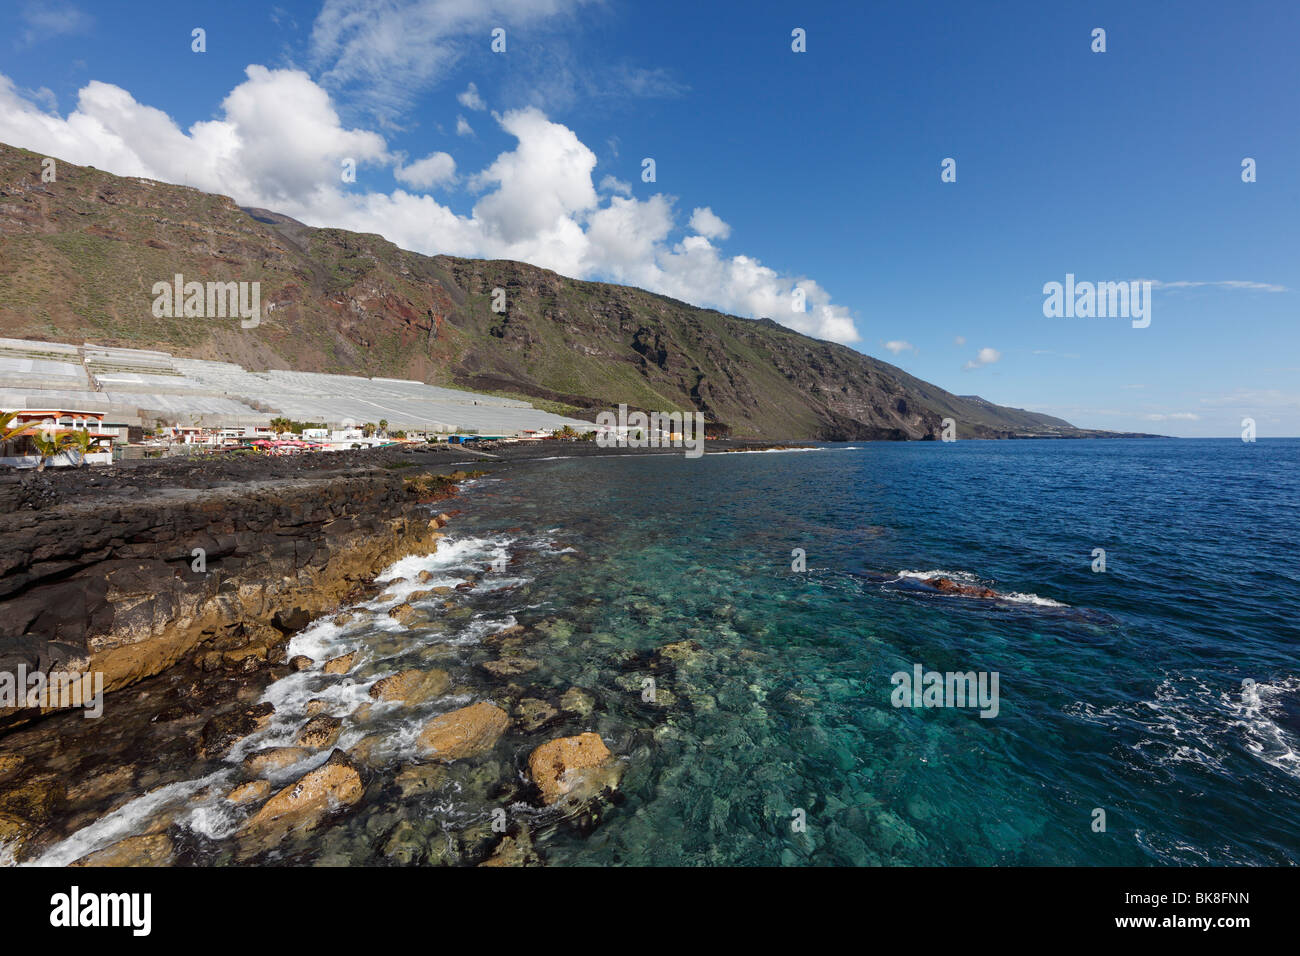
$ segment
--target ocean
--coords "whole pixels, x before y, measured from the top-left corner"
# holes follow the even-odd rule
[[[355,649],[366,663],[350,675],[292,674],[266,689],[277,710],[272,726],[239,743],[225,766],[179,788],[182,862],[233,862],[242,811],[221,800],[244,753],[293,740],[309,699],[346,718],[340,748],[369,739],[373,773],[361,805],[330,826],[285,840],[264,862],[459,864],[482,858],[495,814],[525,825],[548,865],[1098,865],[1300,864],[1300,628],[1296,624],[1300,440],[1085,440],[829,444],[808,451],[578,458],[519,463],[465,486],[438,554],[405,559],[386,572],[388,599],[360,605],[346,625],[322,619],[295,637],[290,650],[320,660]],[[501,695],[549,703],[555,713],[534,730],[512,729],[486,758],[462,762],[410,786],[415,731],[434,714]],[[585,813],[562,817],[530,800],[525,775],[529,751],[547,739],[595,730],[621,762],[618,790]],[[451,693],[413,708],[386,706],[352,717],[379,675],[434,662],[454,676]],[[895,689],[916,671],[996,676],[996,708],[945,699],[933,707]],[[152,794],[54,847],[43,862],[63,862],[145,826],[164,800]],[[427,618],[404,628],[384,611],[415,588],[452,587],[470,578],[478,587],[422,602]],[[998,592],[994,601],[922,590],[915,582],[938,575]],[[533,669],[495,678],[480,666],[500,656],[526,660]],[[482,638],[515,622],[530,630],[514,645],[488,647]],[[559,706],[573,687],[590,697],[589,714]],[[325,758],[282,771],[285,783]]]

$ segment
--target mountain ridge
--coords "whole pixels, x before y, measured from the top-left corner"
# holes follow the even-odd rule
[[[58,161],[56,182],[42,182],[41,155],[0,143],[0,336],[167,350],[186,357],[235,362],[253,370],[273,368],[399,378],[526,398],[544,408],[587,420],[621,403],[648,411],[703,411],[714,433],[765,439],[938,439],[950,417],[960,438],[1117,437],[1112,433],[1077,428],[1062,419],[955,395],[869,355],[803,335],[768,319],[744,319],[632,287],[568,278],[526,263],[413,253],[375,234],[309,226],[272,210],[238,206],[232,198]],[[152,284],[180,274],[195,281],[260,281],[263,318],[257,328],[241,329],[237,320],[157,318],[151,314]],[[505,290],[506,311],[492,311],[494,289]]]

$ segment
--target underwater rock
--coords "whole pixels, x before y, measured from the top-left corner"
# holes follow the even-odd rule
[[[517,723],[525,732],[532,732],[540,729],[558,716],[558,711],[545,701],[537,698],[525,698],[519,701],[516,710]]]
[[[396,776],[394,780],[404,799],[414,795],[431,791],[440,788],[448,778],[448,771],[445,766],[438,764],[423,765],[415,764],[403,768]]]
[[[532,659],[524,658],[510,658],[506,659],[485,662],[480,665],[487,672],[497,678],[503,678],[517,676],[534,670],[540,666],[540,662]]]
[[[548,806],[567,796],[586,796],[589,789],[586,785],[593,777],[585,771],[604,765],[612,756],[600,736],[593,732],[587,732],[579,735],[552,740],[536,748],[529,757],[529,773],[541,792],[543,800]]]
[[[507,867],[540,866],[542,861],[534,849],[528,829],[522,824],[517,835],[506,835],[498,845],[489,859],[479,865],[486,867]]]
[[[445,670],[435,669],[427,671],[416,669],[408,669],[381,679],[374,684],[369,691],[370,698],[380,701],[400,701],[410,704],[417,704],[445,692],[450,684],[450,676]]]
[[[701,645],[693,640],[684,640],[662,646],[657,652],[660,659],[670,661],[676,664],[690,664],[702,653]]]
[[[576,714],[582,717],[588,716],[594,711],[595,699],[592,695],[577,687],[571,687],[562,697],[560,703],[561,709],[567,712]]]
[[[482,701],[437,717],[425,725],[418,738],[418,744],[423,751],[440,760],[462,759],[489,751],[504,732],[509,723],[509,717],[502,709],[490,703]]]
[[[239,740],[265,727],[274,712],[274,706],[268,702],[240,710],[231,710],[213,717],[205,725],[201,733],[200,753],[208,757],[223,756]]]

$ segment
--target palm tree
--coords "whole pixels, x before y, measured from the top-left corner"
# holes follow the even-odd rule
[[[570,425],[566,424],[554,434],[557,438],[566,439],[572,439],[577,437],[577,433]]]
[[[66,437],[61,437],[51,432],[36,432],[31,435],[31,441],[36,450],[39,457],[37,471],[41,472],[46,468],[47,464],[65,450],[67,446]]]
[[[92,438],[87,430],[79,430],[63,436],[62,441],[63,448],[77,455],[77,467],[85,467],[87,455],[100,450],[103,445],[103,440],[99,438]]]
[[[368,438],[374,435],[377,427],[374,423],[367,422],[362,427],[363,435]]]
[[[385,419],[381,419],[378,424],[378,429],[383,435],[387,436],[388,421]]]
[[[275,432],[277,436],[291,430],[292,422],[284,416],[278,416],[271,419],[269,424]]]
[[[14,439],[26,433],[30,426],[27,424],[13,425],[18,412],[6,412],[0,411],[0,447],[4,446]]]

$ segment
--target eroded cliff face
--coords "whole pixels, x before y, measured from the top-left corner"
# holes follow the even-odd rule
[[[130,485],[92,489],[95,479],[86,477],[74,491],[52,494],[34,476],[0,475],[0,672],[52,671],[101,673],[106,693],[126,687],[191,656],[206,669],[252,668],[281,660],[288,636],[320,614],[331,610],[400,556],[433,551],[441,535],[430,508],[405,491],[401,474],[375,468],[356,472],[227,482],[211,487],[164,487],[145,492]],[[37,715],[31,710],[0,709],[0,729]]]

